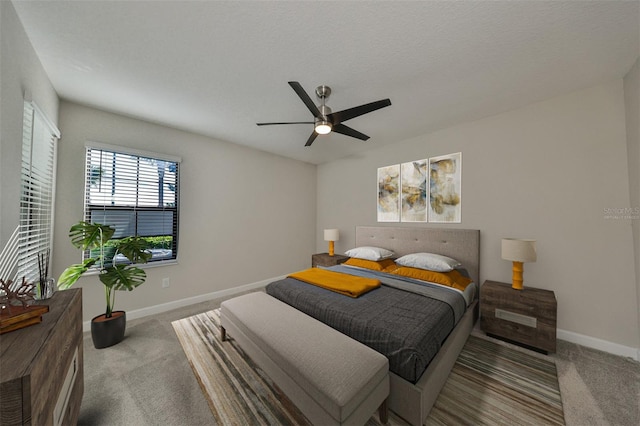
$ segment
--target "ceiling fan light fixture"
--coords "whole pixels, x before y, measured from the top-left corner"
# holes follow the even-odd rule
[[[332,126],[330,122],[326,121],[318,121],[315,126],[315,129],[316,133],[323,135],[328,134],[332,131]]]

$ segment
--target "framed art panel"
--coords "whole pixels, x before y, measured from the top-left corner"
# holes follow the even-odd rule
[[[401,164],[401,209],[400,213],[402,222],[427,222],[427,167],[428,159],[414,161]]]
[[[461,223],[461,182],[462,160],[462,152],[437,157],[429,158],[429,184],[430,192],[429,199],[428,218],[429,222],[442,223]]]
[[[400,189],[400,164],[378,168],[377,180],[378,184],[377,209],[377,222],[395,222],[399,221]]]

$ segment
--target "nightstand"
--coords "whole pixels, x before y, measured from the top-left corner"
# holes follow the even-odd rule
[[[480,289],[480,298],[481,328],[487,335],[524,346],[545,353],[556,351],[556,336],[557,302],[553,291],[526,287],[522,290],[514,290],[510,284],[486,280]]]
[[[342,255],[336,254],[330,257],[328,253],[320,253],[318,254],[312,254],[312,267],[323,266],[325,267],[334,266],[342,263],[349,259],[349,256]]]

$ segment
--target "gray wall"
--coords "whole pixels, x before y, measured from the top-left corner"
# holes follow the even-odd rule
[[[635,216],[631,223],[632,227],[635,255],[636,286],[638,306],[640,311],[640,219],[638,211],[640,208],[640,58],[638,58],[631,70],[624,79],[626,115],[627,144],[628,156],[629,177],[630,193],[630,206],[634,211]]]
[[[7,1],[0,1],[0,81],[0,249],[4,247],[19,222],[20,178],[24,92],[30,92],[32,98],[53,123],[57,123],[58,113],[58,98],[36,54],[27,37],[11,2]]]
[[[57,277],[68,264],[80,262],[80,254],[66,238],[71,225],[82,218],[85,141],[93,141],[183,157],[180,172],[180,219],[178,264],[147,269],[147,283],[130,293],[119,292],[116,298],[116,309],[131,311],[250,284],[308,267],[315,242],[316,205],[315,200],[316,166],[158,125],[109,113],[63,101],[60,105],[60,127],[63,135],[59,143],[54,251],[56,255],[53,270]],[[103,290],[96,276],[82,278],[85,321],[104,312]],[[161,288],[162,278],[170,278],[170,288]]]
[[[511,263],[501,259],[500,246],[502,237],[532,238],[537,240],[538,261],[524,265],[524,286],[554,290],[558,300],[558,328],[564,331],[563,337],[579,335],[620,345],[623,352],[639,347],[638,317],[631,220],[605,218],[604,209],[630,206],[623,83],[621,79],[501,114],[418,137],[342,160],[322,165],[318,169],[318,221],[316,230],[317,250],[326,250],[326,243],[322,239],[322,228],[339,228],[341,235],[335,250],[341,253],[353,246],[355,225],[376,225],[376,173],[378,167],[462,151],[462,223],[431,226],[481,229],[481,282],[487,279],[511,282]],[[395,224],[405,226],[427,226],[420,224]]]

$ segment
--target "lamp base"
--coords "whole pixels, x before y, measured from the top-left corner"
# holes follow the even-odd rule
[[[329,241],[329,256],[334,256],[334,241]]]
[[[523,290],[523,262],[513,261],[512,276],[512,288],[518,290]]]

